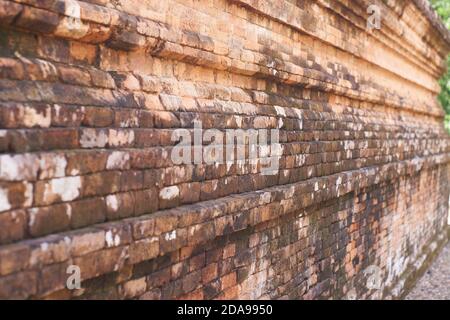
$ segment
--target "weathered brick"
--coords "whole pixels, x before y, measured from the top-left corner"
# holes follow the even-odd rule
[[[70,43],[70,55],[72,62],[79,63],[89,64],[93,65],[97,56],[97,50],[96,46],[78,42],[74,41]],[[100,81],[98,80],[103,72],[99,71],[93,69],[89,70],[91,75],[92,83],[97,86],[104,87],[101,85],[99,85]]]
[[[77,17],[62,17],[59,22],[55,31],[54,30],[55,35],[60,37],[72,39],[80,39],[85,37],[89,32],[89,24],[85,23]]]
[[[3,247],[0,253],[0,275],[5,275],[22,270],[24,268],[27,266],[30,255],[30,249],[25,245],[15,244],[17,245],[11,245],[7,247]]]
[[[20,61],[16,60],[17,59],[5,58],[1,58],[0,61],[0,74],[2,78],[16,79],[20,80],[24,78],[25,78],[24,69],[24,68]]]
[[[81,177],[66,177],[53,179],[46,181],[40,181],[36,183],[34,194],[36,204],[41,205],[46,205],[51,204],[57,202],[64,202],[73,200],[77,199],[80,195],[82,186]]]
[[[211,263],[202,269],[202,281],[204,284],[208,283],[212,281],[218,277],[218,272],[217,267],[218,269],[217,263]]]
[[[66,282],[69,275],[67,272],[69,265],[68,261],[63,263],[55,264],[42,268],[40,271],[37,283],[38,291],[39,294],[44,295],[60,290],[65,289],[66,287]]]
[[[43,266],[61,262],[68,260],[70,256],[70,250],[68,240],[63,237],[59,236],[50,236],[46,237],[33,240],[27,243],[30,253],[28,263],[29,268],[42,268]]]
[[[146,281],[145,277],[133,280],[127,282],[122,285],[123,296],[126,298],[133,298],[141,295],[145,293],[146,289]]]
[[[24,299],[29,297],[37,292],[36,285],[36,272],[26,271],[28,272],[21,272],[17,274],[7,276],[0,278],[0,299]]]
[[[149,190],[140,190],[135,192],[134,195],[136,201],[135,204],[135,215],[149,214],[153,212],[157,211],[159,205],[158,204],[157,189],[151,189]]]
[[[105,199],[107,208],[106,212],[108,220],[114,220],[122,218],[131,217],[134,213],[135,203],[135,199],[131,193],[121,193],[119,194],[107,195]]]
[[[133,235],[133,239],[137,240],[151,236],[154,234],[155,226],[155,220],[153,219],[144,218],[136,220],[132,223]]]
[[[14,20],[21,12],[23,8],[23,6],[19,4],[7,1],[2,0],[0,3],[0,23],[3,24],[11,24]]]
[[[58,68],[58,69],[62,82],[64,82],[70,84],[77,84],[87,86],[91,85],[91,78],[90,73],[86,71],[78,68],[62,66]]]
[[[164,209],[167,208],[175,207],[178,205],[179,201],[180,194],[179,187],[177,186],[170,186],[172,187],[167,187],[160,190],[159,195],[159,204],[160,208]]]
[[[156,257],[159,253],[159,238],[150,238],[148,239],[141,240],[132,244],[129,249],[130,263],[135,264],[139,262],[151,259]]]
[[[28,183],[16,182],[12,182],[10,183],[0,183],[0,194],[1,198],[0,205],[0,212],[12,209],[21,208],[25,208],[30,207],[31,203],[33,202],[32,185]]]
[[[125,259],[123,247],[117,247],[106,250],[94,252],[74,259],[74,264],[79,266],[81,271],[81,276],[82,280],[90,279],[103,274],[108,273],[119,270],[123,264]]]
[[[71,208],[71,226],[74,228],[78,228],[94,224],[105,221],[107,215],[107,211],[104,198],[90,198],[92,199],[87,199],[73,202],[70,204]]]
[[[107,162],[108,154],[104,152],[95,151],[83,152],[78,151],[76,152],[72,152],[67,154],[67,167],[66,169],[67,175],[80,175],[92,173],[104,170]]]
[[[20,27],[30,29],[36,31],[45,33],[49,33],[53,32],[56,28],[58,24],[59,20],[58,15],[52,12],[28,6],[24,6],[24,7],[19,17],[15,22],[16,25]]]
[[[187,229],[185,228],[180,228],[182,229],[177,229],[160,235],[160,249],[162,253],[172,252],[181,247],[185,246],[187,243]]]
[[[120,172],[116,171],[105,172],[97,173],[86,176],[83,177],[83,187],[82,194],[86,197],[98,195],[105,195],[113,193],[119,191],[120,185]]]
[[[76,232],[70,235],[71,247],[71,254],[75,257],[81,256],[104,248],[105,244],[105,231],[101,230],[93,229],[85,229],[80,232]]]
[[[140,300],[159,300],[161,297],[161,293],[160,289],[156,288],[156,289],[151,290],[143,294],[140,298]]]
[[[86,126],[93,127],[107,127],[112,125],[114,120],[114,114],[113,110],[107,108],[91,107],[86,107],[82,124]]]
[[[71,206],[67,204],[61,204],[48,207],[33,208],[28,210],[29,222],[29,232],[31,236],[36,237],[66,230],[69,228],[72,214],[71,210],[72,210]]]
[[[0,234],[0,244],[4,244],[23,239],[25,237],[26,233],[27,219],[25,210],[15,210],[10,212],[0,213],[0,224],[4,230]]]
[[[93,84],[94,85],[103,88],[114,89],[115,87],[115,83],[113,79],[110,74],[101,70],[94,69],[90,69],[90,73]]]
[[[200,271],[196,271],[187,275],[183,278],[182,289],[185,293],[191,292],[201,284],[201,273]]]
[[[398,297],[404,292],[404,277],[417,271],[447,238],[449,139],[443,125],[444,112],[436,102],[438,76],[443,73],[450,36],[422,0],[401,4],[386,1],[384,9],[388,29],[401,32],[368,32],[365,8],[352,9],[352,20],[345,14],[351,5],[333,2],[233,0],[235,5],[223,7],[226,1],[215,1],[213,11],[209,0],[198,0],[195,7],[176,1],[119,1],[121,5],[105,0],[75,1],[0,1],[0,81],[0,298],[160,299],[340,299],[354,293],[358,299]],[[181,134],[191,146],[200,121],[203,131],[201,144],[189,149],[191,159],[181,163],[173,157]],[[64,288],[68,264],[80,265],[83,290],[69,291]],[[367,267],[379,266],[385,280],[383,293],[365,287]],[[269,145],[252,142],[251,129],[266,131]],[[223,141],[230,129],[244,129],[244,140]],[[232,147],[233,159],[206,161],[225,152],[219,146]],[[264,171],[273,163],[273,173]],[[410,21],[421,21],[415,29]]]
[[[135,50],[145,45],[146,41],[145,37],[136,33],[125,30],[117,30],[112,36],[108,42],[108,46],[115,49],[126,50]]]
[[[236,286],[236,274],[237,273],[233,272],[221,277],[221,286],[222,290],[224,290],[234,286],[235,284]]]

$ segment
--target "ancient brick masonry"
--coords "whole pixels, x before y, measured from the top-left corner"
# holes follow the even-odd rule
[[[450,45],[450,36],[425,1],[263,0],[0,0],[0,298],[139,298],[143,299],[284,298],[399,298],[441,244],[447,240],[450,145],[442,124],[443,109],[435,102]],[[206,128],[276,128],[280,130],[280,167],[276,175],[261,175],[260,158],[219,165],[193,164],[176,165],[171,161],[172,133],[179,128],[192,129],[196,119]],[[377,4],[382,10],[382,29],[370,31],[366,28],[367,6]],[[81,270],[82,290],[66,289],[67,267],[76,264]],[[381,287],[375,288],[365,285],[369,268],[380,269]]]

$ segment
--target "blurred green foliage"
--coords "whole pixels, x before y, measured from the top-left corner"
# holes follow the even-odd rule
[[[447,114],[450,115],[450,55],[447,60],[447,64],[448,68],[447,73],[441,78],[440,82],[441,88],[441,92],[439,96],[439,100],[444,108]],[[430,0],[433,7],[437,12],[440,16],[446,26],[450,29],[450,0]],[[450,126],[450,117],[446,117],[446,126],[449,130]]]
[[[445,117],[444,124],[446,129],[450,134],[450,115],[446,115]]]
[[[448,0],[430,0],[434,9],[435,9],[442,19],[447,28],[450,28],[450,1]]]

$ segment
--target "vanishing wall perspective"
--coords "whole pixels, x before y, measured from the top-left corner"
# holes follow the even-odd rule
[[[448,211],[450,144],[442,123],[444,114],[436,99],[450,44],[450,36],[425,1],[261,0],[0,0],[0,298],[44,298],[239,299],[401,298],[411,281],[448,237],[446,233]],[[173,131],[181,128],[192,129],[196,120],[206,129],[279,129],[279,167],[275,175],[261,175],[261,158],[218,164],[174,164],[171,157]],[[381,10],[381,30],[367,30],[367,8],[375,3]],[[80,267],[81,289],[67,289],[68,266]],[[375,272],[381,280],[376,286],[368,285],[367,279]]]

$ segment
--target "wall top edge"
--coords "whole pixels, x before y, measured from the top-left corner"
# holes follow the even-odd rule
[[[436,12],[432,7],[429,0],[413,0],[413,2],[417,8],[421,11],[431,24],[438,32],[449,47],[450,47],[450,30],[446,27],[441,19]]]

